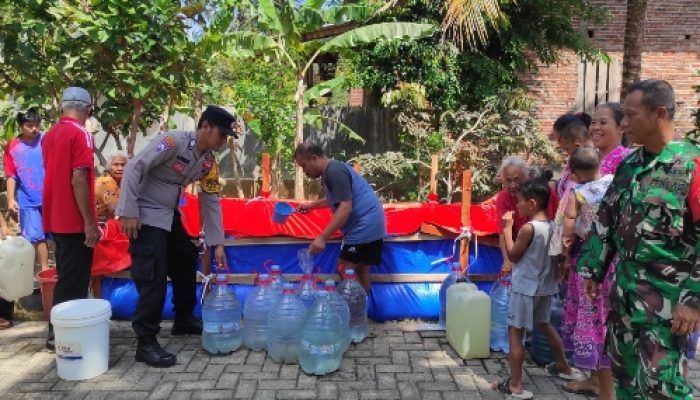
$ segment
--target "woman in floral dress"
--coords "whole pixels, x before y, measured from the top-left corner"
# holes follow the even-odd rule
[[[565,350],[573,352],[574,365],[579,368],[589,369],[592,373],[589,379],[577,382],[569,382],[564,386],[564,390],[596,397],[605,400],[613,398],[613,381],[609,359],[604,353],[605,338],[607,333],[606,322],[609,309],[607,303],[615,268],[608,268],[608,273],[601,289],[601,296],[592,302],[584,295],[582,278],[576,273],[569,273],[567,294],[564,300],[564,321],[562,331]],[[622,116],[622,106],[618,103],[607,103],[599,106],[594,113],[590,129],[591,139],[594,145],[598,149],[601,160],[600,167],[600,175],[614,174],[618,165],[632,151],[621,144],[623,139],[620,127]],[[575,245],[569,265],[575,264],[576,249]]]

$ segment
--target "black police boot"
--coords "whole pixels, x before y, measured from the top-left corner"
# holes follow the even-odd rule
[[[47,337],[45,344],[46,349],[50,351],[55,351],[55,337],[52,324],[49,324],[49,327]]]
[[[203,326],[201,320],[197,319],[190,315],[186,317],[182,318],[176,317],[171,330],[171,335],[175,336],[184,335],[202,335]]]
[[[166,368],[176,364],[176,356],[164,350],[159,344],[155,338],[139,338],[135,358],[136,362],[143,362],[152,367]]]

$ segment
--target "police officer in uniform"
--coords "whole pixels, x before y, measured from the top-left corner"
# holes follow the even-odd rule
[[[238,137],[239,127],[234,116],[220,107],[208,106],[199,120],[196,132],[169,132],[155,138],[127,164],[123,176],[120,197],[116,211],[122,230],[130,239],[130,251],[132,258],[131,275],[135,282],[139,297],[131,326],[139,337],[135,360],[156,367],[168,367],[176,364],[176,356],[164,350],[158,343],[156,336],[160,329],[161,316],[166,294],[166,281],[169,276],[172,283],[175,318],[171,335],[202,334],[202,322],[191,315],[196,303],[196,264],[199,252],[182,226],[178,206],[183,186],[201,179],[201,192],[199,198],[204,223],[205,241],[208,246],[213,246],[217,263],[225,266],[224,238],[217,169],[213,151],[225,145],[228,136]]]

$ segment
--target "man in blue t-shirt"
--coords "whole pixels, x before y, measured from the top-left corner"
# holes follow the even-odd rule
[[[48,249],[42,225],[42,196],[44,176],[45,172],[42,153],[42,145],[43,135],[40,131],[41,125],[41,117],[37,109],[33,108],[24,113],[17,113],[17,121],[20,132],[19,136],[11,140],[5,149],[4,160],[5,174],[7,181],[8,208],[19,215],[21,235],[34,244],[39,262],[42,270],[48,269]]]
[[[305,142],[298,145],[294,153],[295,161],[309,178],[321,178],[325,197],[315,201],[303,204],[298,208],[301,213],[317,208],[330,207],[333,213],[333,218],[318,237],[314,239],[309,248],[311,255],[324,251],[327,240],[339,229],[343,232],[343,238],[338,265],[355,269],[359,281],[367,293],[370,294],[370,266],[380,264],[383,240],[386,235],[386,227],[384,210],[377,196],[367,181],[347,164],[327,158],[321,147],[313,143]]]

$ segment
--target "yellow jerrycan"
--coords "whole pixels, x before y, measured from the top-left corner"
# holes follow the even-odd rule
[[[448,341],[457,354],[463,359],[488,358],[490,354],[491,301],[488,295],[480,290],[472,283],[458,283],[451,286],[447,291],[446,318],[446,333]]]
[[[0,240],[0,297],[9,301],[15,301],[22,297],[32,294],[34,287],[34,267],[35,255],[33,245],[27,240],[19,235],[15,237],[10,237]]]

